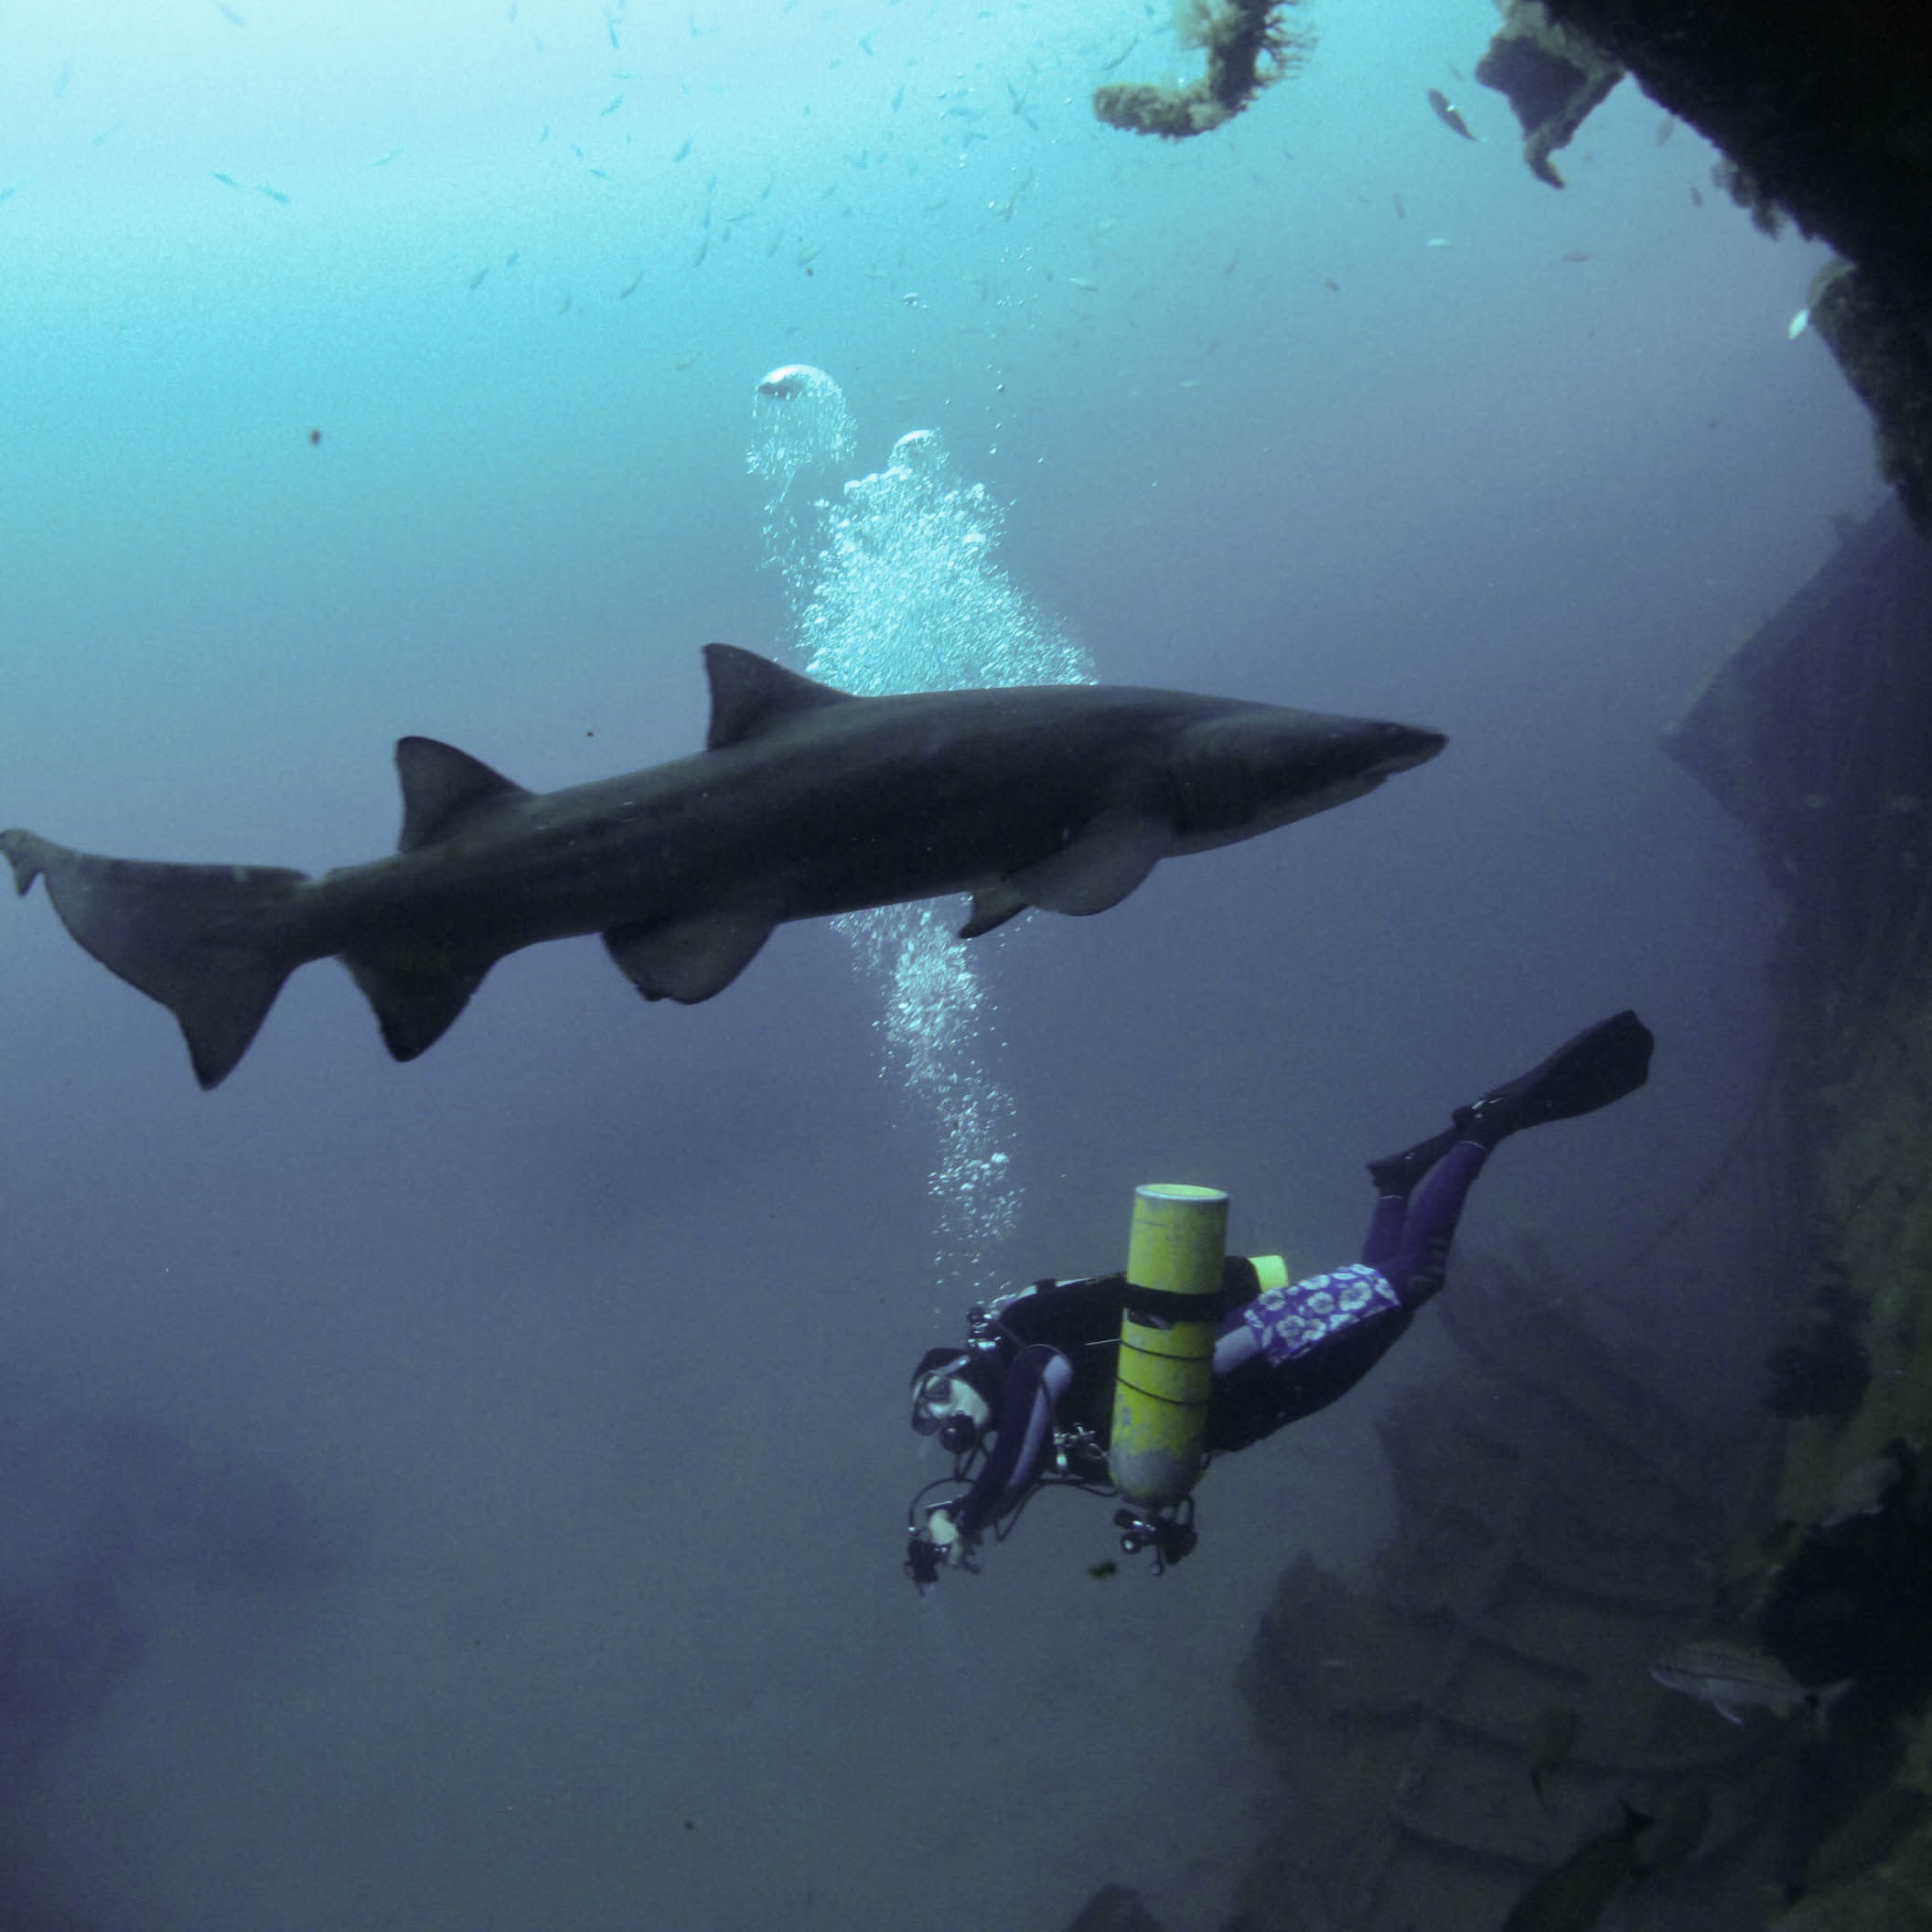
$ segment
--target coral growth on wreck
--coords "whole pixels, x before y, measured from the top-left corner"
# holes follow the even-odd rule
[[[1288,12],[1300,0],[1176,0],[1174,26],[1181,46],[1206,54],[1204,74],[1187,84],[1111,83],[1096,90],[1092,100],[1096,116],[1111,126],[1179,140],[1223,125],[1246,108],[1261,91],[1304,65],[1315,41],[1311,29],[1288,24]]]

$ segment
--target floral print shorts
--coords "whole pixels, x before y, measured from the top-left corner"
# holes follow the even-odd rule
[[[1373,1315],[1401,1305],[1388,1281],[1375,1268],[1358,1262],[1281,1287],[1265,1290],[1242,1310],[1244,1322],[1254,1331],[1265,1359],[1276,1365],[1300,1358],[1343,1330]]]

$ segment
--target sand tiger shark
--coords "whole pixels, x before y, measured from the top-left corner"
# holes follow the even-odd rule
[[[174,1013],[202,1088],[219,1085],[243,1056],[290,971],[320,957],[340,958],[370,1004],[392,1057],[413,1059],[447,1030],[498,959],[538,942],[598,933],[621,971],[648,1000],[708,1001],[743,971],[778,924],[957,893],[972,896],[961,939],[985,934],[1032,906],[1077,916],[1104,912],[1134,890],[1160,860],[1230,844],[1360,797],[1441,750],[1443,735],[1406,725],[1161,690],[1079,685],[854,697],[731,645],[704,648],[713,711],[704,751],[630,774],[542,793],[526,789],[460,749],[418,735],[396,744],[403,820],[395,853],[312,878],[290,868],[143,862],[74,852],[21,829],[0,833],[20,894],[40,877],[66,929],[95,960]]]

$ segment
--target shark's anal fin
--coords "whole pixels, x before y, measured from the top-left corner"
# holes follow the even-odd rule
[[[300,872],[280,868],[173,864],[114,859],[73,851],[23,831],[0,832],[0,844],[22,894],[41,876],[58,914],[72,938],[103,966],[173,1012],[186,1038],[196,1077],[204,1089],[219,1085],[242,1056],[299,957],[287,950],[280,916],[306,879]]]
[[[528,799],[532,794],[468,754],[439,741],[423,736],[407,736],[396,742],[395,759],[403,799],[403,821],[397,850],[408,853],[450,838],[498,806]]]
[[[602,938],[616,964],[648,1000],[671,999],[681,1004],[697,1004],[712,998],[733,982],[761,949],[773,928],[767,921],[708,918],[665,925],[635,924],[608,929]]]
[[[416,943],[358,949],[340,956],[376,1014],[384,1042],[395,1060],[413,1060],[435,1043],[459,1015],[498,957],[457,956],[432,944]]]
[[[715,642],[704,646],[704,660],[712,698],[712,714],[705,749],[715,750],[753,740],[805,713],[832,705],[864,702],[740,648]]]

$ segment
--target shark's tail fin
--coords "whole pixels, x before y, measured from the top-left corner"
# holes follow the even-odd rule
[[[0,849],[10,864],[20,894],[43,876],[55,909],[72,938],[102,965],[172,1011],[186,1037],[196,1076],[204,1089],[217,1086],[242,1057],[286,978],[304,955],[276,942],[277,916],[306,875],[281,868],[166,864],[113,859],[73,851],[23,831],[0,832]]]

